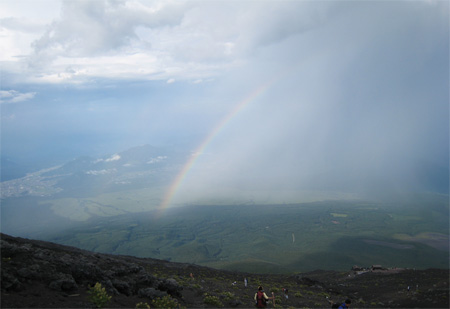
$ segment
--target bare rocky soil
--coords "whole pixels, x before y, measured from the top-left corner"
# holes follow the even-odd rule
[[[88,252],[80,249],[40,241],[16,238],[1,233],[1,308],[95,308],[95,304],[89,299],[88,289],[99,281],[112,298],[105,307],[112,308],[135,308],[138,303],[147,303],[153,308],[157,307],[153,301],[168,295],[181,307],[192,308],[219,307],[232,308],[247,308],[254,307],[253,295],[261,283],[269,296],[273,290],[275,297],[275,307],[291,308],[329,308],[328,298],[339,303],[349,297],[352,301],[351,308],[449,308],[449,269],[431,269],[423,270],[401,269],[360,272],[315,271],[307,273],[288,275],[262,275],[225,271],[189,264],[175,263],[152,259],[144,259],[127,256],[118,256]],[[244,278],[248,278],[248,287],[244,286]],[[288,289],[288,299],[282,290]],[[274,307],[271,302],[267,307]]]

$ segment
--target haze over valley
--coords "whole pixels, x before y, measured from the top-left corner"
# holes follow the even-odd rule
[[[286,273],[319,269],[344,270],[354,265],[369,265],[382,263],[385,267],[442,268],[448,266],[448,195],[434,192],[405,192],[401,195],[372,199],[363,199],[355,193],[316,191],[277,192],[273,189],[248,191],[231,188],[220,189],[209,186],[203,195],[179,193],[170,194],[184,164],[191,154],[145,145],[100,158],[81,157],[62,165],[29,174],[25,177],[2,182],[2,231],[12,235],[47,240],[98,252],[156,258],[173,261],[193,263],[223,269],[275,273]],[[211,194],[208,190],[222,194]]]

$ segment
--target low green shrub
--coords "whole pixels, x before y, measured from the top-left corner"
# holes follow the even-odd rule
[[[208,304],[218,308],[220,308],[224,306],[223,304],[218,297],[210,295],[209,295],[205,293],[204,300],[203,300],[205,304]]]
[[[134,308],[139,309],[149,309],[151,308],[149,304],[141,302],[135,305],[137,306]]]
[[[331,297],[330,296],[329,294],[324,292],[321,292],[317,294],[317,296],[321,296],[327,298]]]
[[[282,302],[282,300],[280,296],[275,296],[275,304],[281,304]]]
[[[278,293],[280,290],[280,288],[276,287],[272,287],[270,291],[274,293]]]
[[[202,287],[198,284],[194,284],[191,286],[195,289],[202,289]]]
[[[156,298],[156,299],[152,301],[152,305],[156,307],[157,308],[178,308],[179,306],[178,302],[174,299],[168,295],[161,298]]]
[[[102,308],[110,301],[112,297],[108,295],[106,291],[98,281],[93,287],[89,287],[89,291],[88,292],[89,296],[89,300],[98,308]]]
[[[235,298],[235,295],[233,293],[229,292],[224,292],[220,295],[226,300],[230,300]]]

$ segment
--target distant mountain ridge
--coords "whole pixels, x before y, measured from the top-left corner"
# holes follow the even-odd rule
[[[190,153],[175,149],[154,147],[150,145],[143,145],[120,152],[98,157],[82,156],[63,164],[30,173],[20,178],[0,182],[2,212],[1,221],[2,231],[19,236],[25,236],[47,234],[48,230],[58,231],[93,217],[100,217],[120,215],[127,213],[149,211],[160,205],[168,186],[189,157]]]
[[[122,151],[99,157],[87,156],[81,156],[67,162],[49,168],[38,170],[33,169],[29,166],[24,166],[16,162],[12,158],[1,156],[1,198],[32,196],[40,197],[44,196],[61,198],[62,197],[84,197],[96,195],[107,192],[115,192],[132,189],[168,186],[187,162],[192,155],[189,151],[175,148],[163,147],[157,147],[150,145],[141,145]],[[417,162],[421,182],[427,191],[448,194],[448,168],[425,162]],[[374,185],[373,190],[388,190],[391,188],[378,188]],[[251,193],[242,200],[249,199]],[[384,192],[379,192],[380,197]]]
[[[188,154],[167,149],[159,148],[148,145],[143,145],[122,152],[99,158],[94,158],[85,156],[77,158],[62,165],[32,173],[17,179],[2,182],[2,198],[25,196],[52,196],[67,197],[73,195],[77,197],[127,189],[131,186],[138,187],[144,187],[148,185],[166,185],[186,159]]]

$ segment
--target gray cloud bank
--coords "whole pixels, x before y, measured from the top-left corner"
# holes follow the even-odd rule
[[[246,80],[256,81],[248,90],[269,78],[264,72],[288,71],[289,72],[230,122],[229,127],[216,137],[208,148],[213,153],[197,162],[184,186],[186,195],[194,190],[208,192],[208,184],[220,187],[266,189],[341,191],[380,197],[417,190],[448,192],[449,109],[448,104],[448,15],[435,11],[435,7],[426,7],[429,11],[419,11],[417,4],[369,2],[366,6],[353,3],[338,7],[341,11],[321,26],[297,36],[293,36],[270,48],[267,54],[261,52],[256,60],[249,64],[244,77],[236,77],[241,85],[247,85]],[[283,59],[282,64],[273,61],[274,55]],[[219,171],[211,174],[212,166]]]

